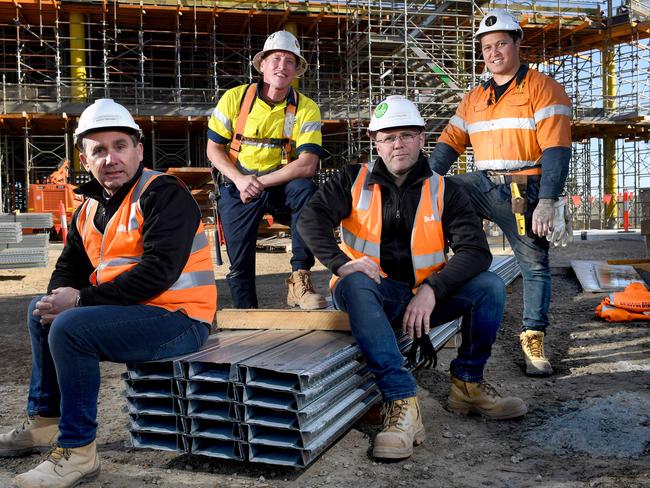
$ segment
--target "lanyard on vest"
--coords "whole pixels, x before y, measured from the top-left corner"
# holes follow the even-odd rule
[[[252,109],[257,93],[257,84],[250,84],[246,90],[240,107],[240,111],[235,126],[235,131],[230,144],[229,156],[234,165],[237,161],[241,147],[242,141],[258,142],[276,144],[282,148],[282,153],[281,164],[284,165],[288,164],[291,150],[291,137],[296,118],[297,104],[298,93],[294,91],[296,103],[290,103],[287,99],[287,104],[285,110],[282,139],[259,138],[245,137],[243,135],[247,119],[249,114]]]

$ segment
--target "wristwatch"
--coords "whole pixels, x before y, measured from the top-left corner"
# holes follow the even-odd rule
[[[81,297],[80,293],[79,293],[76,298],[75,303],[75,307],[78,307],[82,306],[81,303]]]

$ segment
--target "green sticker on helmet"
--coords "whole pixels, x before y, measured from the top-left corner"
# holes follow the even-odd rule
[[[378,106],[377,107],[375,111],[375,117],[377,118],[381,118],[386,112],[388,108],[388,107],[387,103],[383,102]]]

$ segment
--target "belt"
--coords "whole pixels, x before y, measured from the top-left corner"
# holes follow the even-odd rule
[[[486,177],[496,185],[504,185],[509,184],[513,181],[513,177],[517,176],[518,177],[525,176],[528,183],[541,181],[541,168],[536,168],[532,168],[519,171],[510,172],[494,171],[485,171]]]

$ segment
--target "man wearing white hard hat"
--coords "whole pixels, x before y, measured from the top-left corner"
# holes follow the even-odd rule
[[[32,370],[27,405],[28,418],[20,427],[0,436],[0,457],[12,457],[50,448],[47,459],[35,468],[14,478],[14,484],[24,488],[72,487],[99,474],[100,468],[96,445],[97,403],[100,381],[99,361],[127,363],[157,360],[197,351],[207,338],[216,309],[217,295],[209,246],[201,221],[199,208],[184,184],[172,176],[144,169],[140,128],[126,108],[109,99],[100,99],[81,113],[75,135],[82,165],[95,178],[75,190],[86,198],[73,217],[69,236],[50,279],[47,295],[35,298],[29,306],[28,326],[32,347]]]
[[[416,380],[404,365],[395,332],[403,332],[425,347],[430,328],[462,316],[462,341],[457,357],[451,364],[451,386],[447,407],[450,411],[465,414],[473,412],[494,420],[522,417],[528,409],[522,400],[512,397],[502,398],[482,376],[501,320],[505,298],[505,288],[502,279],[488,271],[491,255],[481,224],[467,197],[458,186],[432,171],[423,152],[425,123],[414,104],[403,96],[390,96],[376,107],[368,129],[379,156],[373,163],[347,166],[344,171],[321,186],[301,214],[298,226],[303,236],[318,258],[333,274],[331,285],[335,306],[348,313],[351,330],[383,396],[383,429],[374,440],[373,455],[378,458],[401,459],[411,456],[414,446],[426,440],[421,411],[416,394]],[[340,226],[342,243],[340,248],[331,230]],[[449,259],[444,250],[448,244],[455,253]]]
[[[325,299],[313,290],[310,268],[314,265],[314,256],[305,244],[296,228],[298,214],[317,188],[312,179],[323,153],[320,111],[317,105],[309,98],[292,88],[291,83],[307,70],[307,62],[301,53],[297,38],[287,31],[278,31],[268,37],[261,52],[255,55],[252,64],[263,77],[259,82],[230,89],[220,99],[209,120],[207,154],[212,164],[225,178],[220,188],[219,206],[230,265],[227,279],[235,308],[258,308],[258,303],[255,285],[255,250],[258,225],[264,213],[291,212],[292,274],[287,280],[288,287],[287,304],[305,309],[317,309],[325,307]]]
[[[548,376],[554,371],[544,352],[544,338],[549,322],[548,314],[551,292],[551,279],[549,261],[549,244],[565,246],[572,238],[571,221],[563,194],[571,153],[571,103],[560,83],[520,62],[519,51],[523,36],[523,31],[513,14],[505,10],[497,9],[485,14],[475,35],[480,44],[486,68],[493,76],[468,93],[440,137],[430,159],[432,169],[443,175],[468,146],[473,147],[475,172],[453,176],[454,180],[466,189],[479,216],[496,223],[507,237],[521,268],[524,286],[524,304],[520,341],[525,362],[526,374],[532,376]]]

